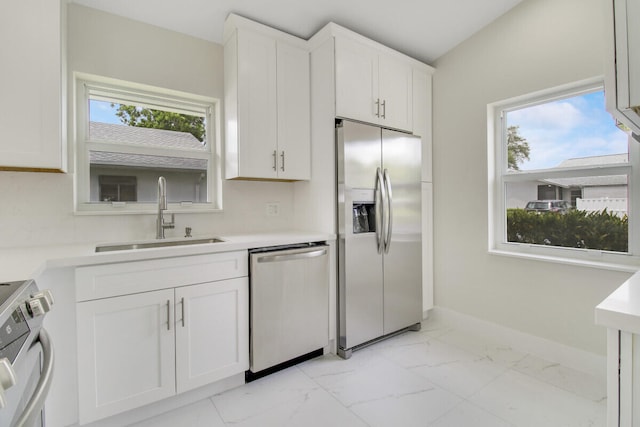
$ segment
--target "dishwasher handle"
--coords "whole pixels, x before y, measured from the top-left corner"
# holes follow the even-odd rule
[[[264,255],[257,257],[257,262],[260,263],[277,262],[281,262],[293,260],[313,258],[323,256],[327,254],[327,250],[325,247],[321,249],[314,249],[310,251],[297,252],[284,254]]]

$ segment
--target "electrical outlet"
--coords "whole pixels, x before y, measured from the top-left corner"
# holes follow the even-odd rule
[[[279,203],[276,202],[266,203],[266,215],[269,216],[278,216],[279,214],[280,207]]]

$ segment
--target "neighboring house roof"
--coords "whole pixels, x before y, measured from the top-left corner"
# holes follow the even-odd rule
[[[96,122],[90,122],[90,138],[95,141],[116,142],[170,149],[174,148],[204,151],[207,147],[190,133],[158,129],[136,127]],[[207,160],[179,157],[133,154],[114,152],[90,151],[90,164],[94,165],[181,169],[207,170]]]
[[[627,177],[626,175],[616,175],[614,176],[606,176],[584,177],[563,178],[547,179],[541,181],[545,183],[567,188],[572,187],[578,187],[582,188],[584,187],[607,186],[622,186],[628,184]]]
[[[95,122],[92,121],[89,128],[91,140],[98,141],[108,141],[158,147],[161,148],[176,148],[205,150],[205,145],[190,133],[159,129],[130,126],[125,125]]]
[[[612,176],[593,176],[583,177],[561,178],[548,179],[542,180],[545,183],[567,188],[572,187],[617,186],[623,186],[628,184],[628,179],[626,175],[616,175]],[[568,159],[561,162],[557,167],[562,168],[592,166],[623,163],[628,162],[628,153],[617,154],[598,156],[593,156]]]
[[[561,168],[568,167],[573,167],[594,166],[599,165],[610,164],[623,163],[628,162],[628,157],[629,157],[627,153],[623,153],[621,154],[615,154],[599,156],[593,156],[577,158],[573,158],[562,161],[557,167]]]
[[[165,168],[174,169],[207,170],[207,160],[203,159],[182,158],[176,157],[144,155],[133,154],[95,151],[90,151],[90,164],[94,165],[115,166],[141,167],[150,168]]]

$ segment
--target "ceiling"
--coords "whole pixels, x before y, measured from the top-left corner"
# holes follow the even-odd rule
[[[336,0],[171,0],[70,0],[72,2],[221,44],[225,17],[232,12],[300,37],[306,40],[330,21],[336,23],[424,62],[429,64],[523,0]]]

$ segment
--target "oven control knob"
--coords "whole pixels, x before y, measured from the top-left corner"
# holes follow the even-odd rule
[[[45,290],[34,293],[28,301],[27,299],[27,309],[30,315],[33,317],[41,316],[50,311],[53,304],[53,298],[52,294],[50,290]]]
[[[32,317],[42,316],[42,315],[51,311],[51,307],[53,304],[53,295],[49,289],[45,289],[34,294],[27,301],[27,310]]]
[[[11,364],[7,358],[2,358],[0,361],[0,409],[6,407],[7,403],[5,397],[5,391],[16,384],[16,379],[15,372]]]

